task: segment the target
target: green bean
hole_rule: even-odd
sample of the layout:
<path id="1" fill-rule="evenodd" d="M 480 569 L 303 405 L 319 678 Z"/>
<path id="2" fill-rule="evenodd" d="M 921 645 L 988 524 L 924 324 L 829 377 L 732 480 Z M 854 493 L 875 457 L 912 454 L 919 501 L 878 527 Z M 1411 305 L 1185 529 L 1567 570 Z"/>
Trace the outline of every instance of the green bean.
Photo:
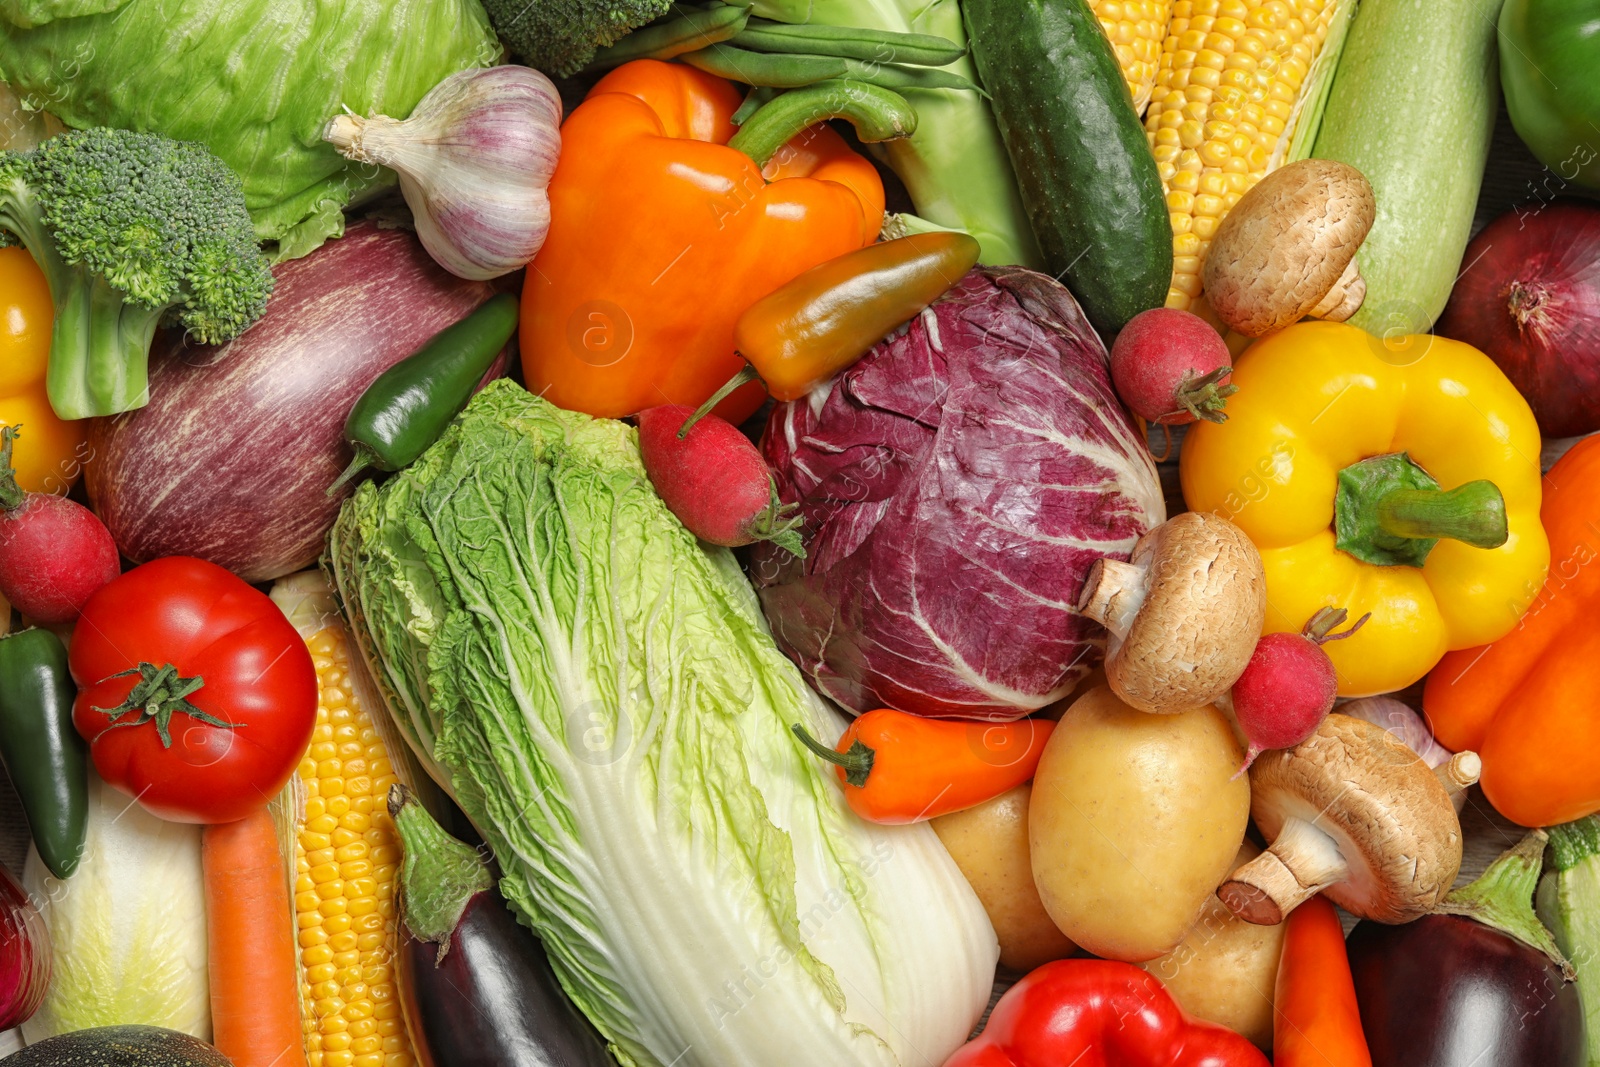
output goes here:
<path id="1" fill-rule="evenodd" d="M 943 66 L 959 59 L 967 53 L 965 48 L 945 38 L 933 35 L 864 29 L 817 24 L 794 25 L 762 19 L 752 19 L 733 41 L 736 46 L 764 52 L 824 55 L 883 63 L 900 63 L 924 66 Z"/>
<path id="2" fill-rule="evenodd" d="M 987 98 L 987 93 L 970 80 L 957 74 L 937 68 L 870 62 L 846 59 L 847 77 L 895 90 L 912 89 L 952 89 L 978 92 Z"/>
<path id="3" fill-rule="evenodd" d="M 808 55 L 772 54 L 749 51 L 722 44 L 716 44 L 707 48 L 681 55 L 683 61 L 706 72 L 750 85 L 777 88 L 796 88 L 843 77 L 847 71 L 847 60 L 836 57 Z"/>
<path id="4" fill-rule="evenodd" d="M 917 122 L 916 113 L 905 99 L 891 90 L 857 81 L 840 79 L 827 81 L 778 96 L 750 117 L 730 141 L 728 146 L 744 152 L 763 167 L 783 146 L 805 129 L 829 119 L 842 118 L 852 123 L 860 140 L 869 143 L 905 137 L 914 132 Z"/>
<path id="5" fill-rule="evenodd" d="M 778 91 L 770 88 L 762 87 L 753 87 L 747 94 L 745 99 L 730 119 L 733 125 L 740 126 L 758 110 L 776 96 Z"/>
<path id="6" fill-rule="evenodd" d="M 644 58 L 666 60 L 728 40 L 741 32 L 749 17 L 749 9 L 735 6 L 719 6 L 708 10 L 674 8 L 682 13 L 680 17 L 641 28 L 625 37 L 615 44 L 599 50 L 586 69 L 593 71 L 610 69 L 632 60 Z"/>

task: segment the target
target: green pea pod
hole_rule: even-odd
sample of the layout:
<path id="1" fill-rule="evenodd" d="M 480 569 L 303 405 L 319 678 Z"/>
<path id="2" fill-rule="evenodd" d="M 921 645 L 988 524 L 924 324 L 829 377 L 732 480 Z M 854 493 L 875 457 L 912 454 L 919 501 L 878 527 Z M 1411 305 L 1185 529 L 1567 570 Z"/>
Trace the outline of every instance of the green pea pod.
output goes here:
<path id="1" fill-rule="evenodd" d="M 760 53 L 717 43 L 711 47 L 681 55 L 682 61 L 709 73 L 753 86 L 780 88 L 797 88 L 844 77 L 848 68 L 846 59 L 831 56 Z"/>
<path id="2" fill-rule="evenodd" d="M 477 384 L 509 340 L 517 324 L 519 307 L 517 297 L 503 292 L 492 297 L 464 319 L 439 332 L 419 350 L 388 369 L 374 381 L 353 405 L 345 423 L 345 436 L 355 453 L 353 461 L 327 491 L 331 494 L 368 467 L 391 472 L 409 465 L 433 443 L 470 399 Z"/>
<path id="3" fill-rule="evenodd" d="M 735 46 L 761 52 L 823 55 L 882 63 L 894 63 L 938 67 L 954 62 L 966 54 L 965 47 L 945 38 L 933 35 L 814 24 L 794 25 L 762 19 L 754 19 L 731 40 Z"/>
<path id="4" fill-rule="evenodd" d="M 732 38 L 742 30 L 749 18 L 749 9 L 733 6 L 721 6 L 707 10 L 689 9 L 677 18 L 645 27 L 635 31 L 611 46 L 598 50 L 585 70 L 592 71 L 607 70 L 634 60 L 644 58 L 667 60 Z"/>
<path id="5" fill-rule="evenodd" d="M 23 806 L 37 853 L 52 875 L 65 880 L 75 870 L 81 858 L 85 837 L 88 804 L 86 746 L 72 723 L 72 707 L 77 691 L 70 674 L 65 646 L 50 630 L 32 628 L 0 638 L 0 755 Z"/>

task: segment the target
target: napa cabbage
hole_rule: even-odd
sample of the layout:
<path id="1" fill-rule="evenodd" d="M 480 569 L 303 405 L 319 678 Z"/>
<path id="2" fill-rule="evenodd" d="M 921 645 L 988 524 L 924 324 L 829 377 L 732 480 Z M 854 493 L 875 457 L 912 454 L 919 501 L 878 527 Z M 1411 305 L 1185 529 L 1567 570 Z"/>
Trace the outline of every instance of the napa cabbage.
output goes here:
<path id="1" fill-rule="evenodd" d="M 495 851 L 506 899 L 543 940 L 563 985 L 626 1065 L 692 1067 L 797 1063 L 937 1067 L 965 1038 L 988 1001 L 997 953 L 996 938 L 977 899 L 927 826 L 881 827 L 859 821 L 844 804 L 837 783 L 790 734 L 792 723 L 833 738 L 842 726 L 771 641 L 752 590 L 728 550 L 701 545 L 667 510 L 648 483 L 632 427 L 561 410 L 504 380 L 485 388 L 428 454 L 379 488 L 367 483 L 342 509 L 326 559 L 347 616 L 403 732 L 436 779 L 453 795 Z"/>

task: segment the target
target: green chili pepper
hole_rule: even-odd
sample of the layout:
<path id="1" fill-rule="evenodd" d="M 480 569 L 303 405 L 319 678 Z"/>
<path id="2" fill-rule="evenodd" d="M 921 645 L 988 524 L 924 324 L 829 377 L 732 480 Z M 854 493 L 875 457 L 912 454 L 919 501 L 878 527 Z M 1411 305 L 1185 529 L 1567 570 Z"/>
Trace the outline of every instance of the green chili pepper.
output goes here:
<path id="1" fill-rule="evenodd" d="M 956 61 L 966 54 L 966 48 L 945 38 L 933 35 L 814 24 L 796 25 L 754 18 L 732 40 L 736 46 L 762 52 L 816 54 L 884 63 L 905 63 L 926 66 L 943 66 Z"/>
<path id="2" fill-rule="evenodd" d="M 491 298 L 461 321 L 436 334 L 424 346 L 380 375 L 357 400 L 346 419 L 345 437 L 355 452 L 353 461 L 328 490 L 329 496 L 368 467 L 391 472 L 411 464 L 436 440 L 471 397 L 477 384 L 516 329 L 519 308 L 516 296 L 502 293 Z"/>
<path id="3" fill-rule="evenodd" d="M 78 867 L 85 839 L 88 800 L 86 745 L 73 726 L 72 709 L 77 690 L 69 673 L 67 653 L 61 641 L 49 630 L 32 628 L 0 638 L 0 754 L 23 807 L 39 857 L 54 876 L 65 879 Z"/>
<path id="4" fill-rule="evenodd" d="M 749 18 L 749 8 L 719 6 L 708 10 L 684 9 L 680 17 L 650 25 L 635 31 L 611 46 L 598 50 L 585 70 L 594 71 L 607 70 L 636 59 L 646 58 L 665 60 L 730 39 L 742 30 Z"/>

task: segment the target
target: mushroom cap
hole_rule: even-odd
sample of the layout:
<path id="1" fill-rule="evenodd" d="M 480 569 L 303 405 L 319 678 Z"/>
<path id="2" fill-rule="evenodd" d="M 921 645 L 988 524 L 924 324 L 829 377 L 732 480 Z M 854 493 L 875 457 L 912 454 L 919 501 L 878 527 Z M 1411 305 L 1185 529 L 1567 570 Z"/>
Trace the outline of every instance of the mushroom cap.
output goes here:
<path id="1" fill-rule="evenodd" d="M 1312 737 L 1292 749 L 1272 751 L 1261 756 L 1251 769 L 1252 817 L 1268 840 L 1276 839 L 1288 818 L 1297 817 L 1332 837 L 1349 870 L 1346 879 L 1323 892 L 1356 916 L 1390 924 L 1409 922 L 1433 910 L 1450 890 L 1461 864 L 1463 837 L 1454 806 L 1434 771 L 1404 743 L 1377 725 L 1335 712 L 1327 716 Z"/>
<path id="2" fill-rule="evenodd" d="M 1109 684 L 1126 703 L 1149 713 L 1175 713 L 1213 702 L 1233 685 L 1248 663 L 1264 624 L 1266 601 L 1264 571 L 1260 555 L 1242 529 L 1212 513 L 1183 513 L 1146 533 L 1135 545 L 1130 563 L 1146 572 L 1145 600 L 1121 641 L 1111 637 L 1105 668 Z"/>
<path id="3" fill-rule="evenodd" d="M 1372 188 L 1360 171 L 1342 162 L 1307 158 L 1269 173 L 1239 200 L 1221 223 L 1209 247 L 1203 269 L 1203 287 L 1207 302 L 1235 331 L 1257 337 L 1290 325 L 1312 311 L 1340 278 L 1373 225 L 1376 207 Z"/>

